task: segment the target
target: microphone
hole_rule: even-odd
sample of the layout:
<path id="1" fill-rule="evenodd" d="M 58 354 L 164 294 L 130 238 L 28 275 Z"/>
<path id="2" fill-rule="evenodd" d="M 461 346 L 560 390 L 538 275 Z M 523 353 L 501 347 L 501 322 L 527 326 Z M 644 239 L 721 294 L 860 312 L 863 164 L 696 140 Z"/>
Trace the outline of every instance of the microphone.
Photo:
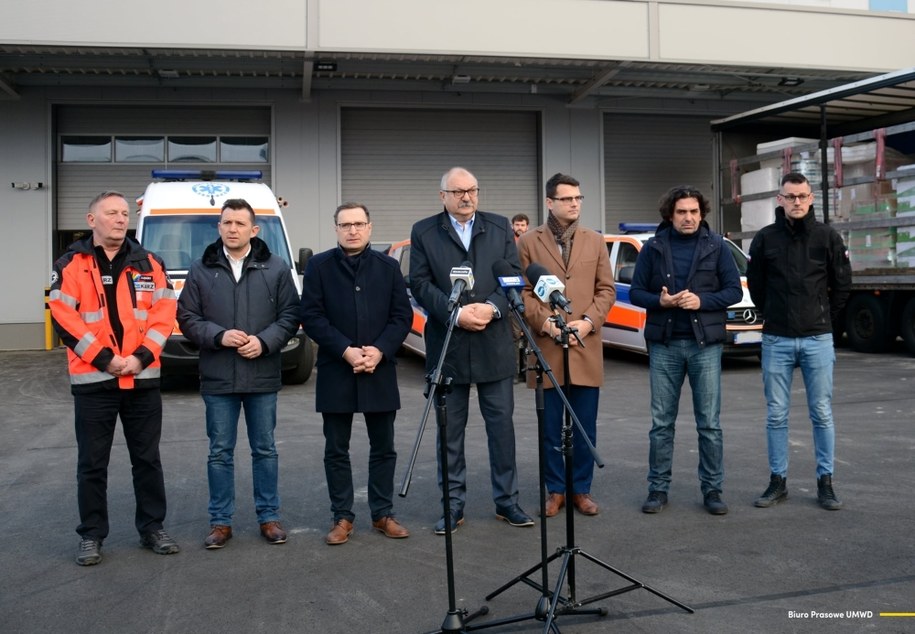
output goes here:
<path id="1" fill-rule="evenodd" d="M 466 290 L 472 290 L 474 286 L 474 278 L 470 263 L 466 261 L 459 266 L 451 268 L 450 275 L 450 279 L 453 286 L 448 302 L 447 307 L 448 312 L 452 311 L 459 300 L 462 293 Z"/>
<path id="2" fill-rule="evenodd" d="M 565 287 L 558 277 L 550 274 L 547 269 L 538 263 L 532 262 L 528 267 L 526 271 L 526 275 L 533 287 L 533 293 L 541 302 L 550 304 L 553 307 L 557 307 L 561 308 L 568 314 L 572 313 L 571 305 L 569 301 L 563 294 Z"/>
<path id="3" fill-rule="evenodd" d="M 509 302 L 510 308 L 520 313 L 524 312 L 524 305 L 518 290 L 524 287 L 524 283 L 523 279 L 520 275 L 516 275 L 514 270 L 510 263 L 503 259 L 495 261 L 492 266 L 492 271 Z"/>

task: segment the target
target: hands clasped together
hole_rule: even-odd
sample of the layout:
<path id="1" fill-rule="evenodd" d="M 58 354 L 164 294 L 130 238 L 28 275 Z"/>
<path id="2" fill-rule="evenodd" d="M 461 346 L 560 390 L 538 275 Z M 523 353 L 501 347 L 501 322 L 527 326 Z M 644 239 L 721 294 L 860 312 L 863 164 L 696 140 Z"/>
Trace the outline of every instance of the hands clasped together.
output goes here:
<path id="1" fill-rule="evenodd" d="M 371 346 L 354 347 L 350 346 L 344 352 L 343 357 L 353 368 L 353 373 L 365 373 L 372 374 L 382 359 L 383 354 L 377 347 Z"/>
<path id="2" fill-rule="evenodd" d="M 494 307 L 488 303 L 473 303 L 462 307 L 459 314 L 457 324 L 460 328 L 471 331 L 482 331 L 493 320 L 495 313 Z"/>
<path id="3" fill-rule="evenodd" d="M 668 289 L 665 285 L 662 289 L 660 297 L 660 305 L 664 308 L 680 308 L 686 310 L 699 310 L 701 303 L 699 296 L 688 290 L 684 290 L 672 295 L 668 293 Z"/>
<path id="4" fill-rule="evenodd" d="M 225 347 L 237 348 L 238 354 L 243 357 L 249 359 L 253 359 L 259 356 L 264 352 L 259 338 L 255 336 L 246 334 L 242 331 L 235 329 L 231 329 L 225 331 L 222 337 L 222 345 Z"/>

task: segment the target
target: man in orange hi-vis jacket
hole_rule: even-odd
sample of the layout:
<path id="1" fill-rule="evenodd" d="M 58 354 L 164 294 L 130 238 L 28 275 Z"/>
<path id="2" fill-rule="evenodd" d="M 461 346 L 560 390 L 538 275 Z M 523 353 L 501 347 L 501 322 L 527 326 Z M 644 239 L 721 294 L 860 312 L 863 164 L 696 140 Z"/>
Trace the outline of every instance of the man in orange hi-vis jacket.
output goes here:
<path id="1" fill-rule="evenodd" d="M 108 191 L 92 200 L 86 219 L 93 234 L 73 243 L 53 267 L 49 304 L 56 331 L 67 348 L 70 381 L 75 407 L 75 429 L 78 448 L 77 476 L 80 523 L 76 529 L 81 538 L 76 560 L 79 565 L 92 565 L 101 562 L 101 546 L 109 531 L 107 503 L 107 469 L 117 419 L 120 415 L 131 463 L 136 503 L 135 523 L 142 546 L 161 554 L 178 553 L 179 545 L 162 529 L 167 507 L 159 450 L 162 416 L 159 356 L 175 322 L 176 296 L 161 259 L 127 236 L 129 205 L 121 193 Z"/>

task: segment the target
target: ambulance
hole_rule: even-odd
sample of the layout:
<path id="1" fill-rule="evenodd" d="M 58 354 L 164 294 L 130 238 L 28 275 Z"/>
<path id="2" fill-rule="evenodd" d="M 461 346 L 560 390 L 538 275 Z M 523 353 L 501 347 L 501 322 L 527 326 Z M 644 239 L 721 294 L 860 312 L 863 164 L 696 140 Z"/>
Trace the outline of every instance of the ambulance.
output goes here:
<path id="1" fill-rule="evenodd" d="M 271 252 L 285 260 L 301 295 L 301 274 L 311 253 L 311 249 L 300 249 L 297 258 L 293 256 L 281 209 L 281 203 L 266 184 L 260 181 L 263 173 L 255 171 L 152 170 L 152 181 L 137 202 L 139 206 L 136 237 L 141 244 L 162 258 L 176 291 L 180 294 L 192 262 L 201 257 L 206 247 L 218 238 L 217 224 L 222 205 L 228 199 L 243 198 L 254 208 L 259 228 L 258 237 L 266 242 Z M 315 346 L 301 329 L 282 350 L 283 383 L 300 384 L 308 380 L 315 365 Z M 176 323 L 161 356 L 163 375 L 196 375 L 199 349 L 182 335 Z"/>

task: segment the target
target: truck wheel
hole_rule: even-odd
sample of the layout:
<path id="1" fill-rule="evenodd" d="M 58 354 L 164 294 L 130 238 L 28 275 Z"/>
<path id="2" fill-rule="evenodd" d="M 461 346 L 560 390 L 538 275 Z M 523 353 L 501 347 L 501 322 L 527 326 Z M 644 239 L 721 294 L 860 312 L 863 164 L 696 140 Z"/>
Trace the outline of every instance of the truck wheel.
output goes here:
<path id="1" fill-rule="evenodd" d="M 906 303 L 902 313 L 900 324 L 900 333 L 910 354 L 915 355 L 915 297 L 911 297 Z"/>
<path id="2" fill-rule="evenodd" d="M 885 302 L 873 295 L 867 294 L 853 295 L 847 306 L 847 314 L 846 329 L 850 345 L 858 352 L 871 353 L 877 353 L 885 351 L 890 343 L 895 337 L 890 328 L 891 324 L 888 315 L 888 308 Z"/>
<path id="3" fill-rule="evenodd" d="M 302 384 L 306 382 L 310 377 L 315 364 L 315 347 L 312 341 L 307 337 L 303 335 L 300 338 L 301 344 L 300 346 L 298 364 L 291 370 L 283 372 L 282 378 L 283 384 L 293 385 Z"/>

